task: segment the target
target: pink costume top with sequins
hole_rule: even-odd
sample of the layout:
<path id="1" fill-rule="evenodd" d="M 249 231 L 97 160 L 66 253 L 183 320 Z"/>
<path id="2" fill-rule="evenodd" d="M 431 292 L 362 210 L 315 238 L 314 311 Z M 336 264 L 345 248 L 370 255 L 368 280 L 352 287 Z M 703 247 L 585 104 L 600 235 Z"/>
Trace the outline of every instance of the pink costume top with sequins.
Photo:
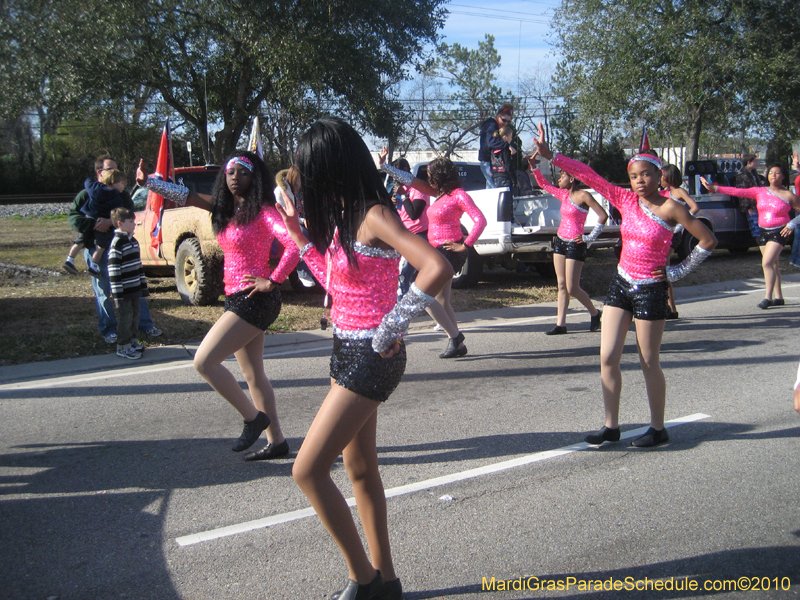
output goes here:
<path id="1" fill-rule="evenodd" d="M 398 213 L 406 229 L 413 233 L 421 233 L 427 231 L 429 227 L 429 222 L 427 212 L 430 205 L 430 197 L 413 187 L 403 187 L 404 193 L 408 198 L 409 201 L 413 202 L 417 200 L 424 200 L 426 205 L 418 219 L 411 219 L 402 205 L 399 209 Z"/>
<path id="2" fill-rule="evenodd" d="M 266 206 L 254 221 L 246 225 L 239 225 L 232 220 L 225 229 L 217 235 L 217 240 L 224 253 L 224 290 L 226 295 L 231 295 L 252 285 L 241 281 L 244 275 L 252 274 L 265 279 L 271 277 L 275 282 L 282 283 L 299 262 L 299 252 L 288 232 L 280 215 L 274 207 Z M 271 247 L 275 238 L 279 240 L 285 249 L 274 271 L 270 270 L 269 264 Z"/>
<path id="3" fill-rule="evenodd" d="M 487 220 L 464 189 L 458 188 L 447 194 L 441 196 L 429 207 L 427 212 L 429 221 L 428 236 L 429 243 L 435 247 L 440 246 L 447 242 L 459 242 L 463 237 L 461 230 L 461 217 L 465 212 L 473 221 L 474 225 L 463 243 L 471 247 L 482 233 L 487 224 Z"/>
<path id="4" fill-rule="evenodd" d="M 759 228 L 771 229 L 785 226 L 790 220 L 789 213 L 791 209 L 790 203 L 779 196 L 766 187 L 737 188 L 722 186 L 717 186 L 716 191 L 723 194 L 754 199 L 757 203 L 758 221 Z"/>
<path id="5" fill-rule="evenodd" d="M 400 254 L 395 250 L 382 249 L 355 242 L 354 247 L 357 267 L 350 265 L 344 250 L 339 243 L 337 235 L 325 257 L 313 245 L 304 253 L 303 259 L 318 281 L 328 286 L 328 259 L 330 263 L 330 283 L 326 291 L 332 296 L 333 302 L 331 313 L 335 333 L 340 337 L 359 338 L 371 337 L 374 329 L 379 326 L 384 315 L 393 309 L 397 301 L 397 292 Z"/>
<path id="6" fill-rule="evenodd" d="M 674 228 L 641 203 L 638 195 L 608 182 L 585 164 L 568 158 L 558 154 L 551 163 L 590 186 L 606 198 L 619 210 L 622 216 L 621 236 L 623 243 L 618 272 L 625 279 L 639 283 L 651 283 L 657 281 L 652 276 L 652 271 L 657 268 L 666 266 L 673 236 Z"/>
<path id="7" fill-rule="evenodd" d="M 585 222 L 588 215 L 588 208 L 583 208 L 574 203 L 571 199 L 569 191 L 552 185 L 547 181 L 538 169 L 534 169 L 533 174 L 539 186 L 544 190 L 559 199 L 561 203 L 560 213 L 561 219 L 557 234 L 563 241 L 572 241 L 578 236 L 583 235 L 584 231 Z"/>

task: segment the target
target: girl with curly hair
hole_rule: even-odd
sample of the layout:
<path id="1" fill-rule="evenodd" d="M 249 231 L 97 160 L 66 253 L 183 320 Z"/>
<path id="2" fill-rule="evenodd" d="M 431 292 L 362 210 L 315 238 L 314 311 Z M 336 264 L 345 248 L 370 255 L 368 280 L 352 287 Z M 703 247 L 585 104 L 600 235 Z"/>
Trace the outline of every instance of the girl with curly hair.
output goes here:
<path id="1" fill-rule="evenodd" d="M 487 224 L 486 218 L 464 189 L 456 166 L 449 158 L 437 158 L 430 162 L 427 167 L 428 181 L 424 181 L 405 171 L 384 164 L 380 167 L 399 182 L 412 187 L 435 198 L 427 212 L 429 225 L 428 232 L 428 240 L 450 263 L 455 273 L 459 272 L 466 262 L 468 250 L 480 236 Z M 452 277 L 436 297 L 437 302 L 430 305 L 426 311 L 447 333 L 449 339 L 444 353 L 440 354 L 440 358 L 450 358 L 467 355 L 467 348 L 464 343 L 464 335 L 459 330 L 455 313 L 451 305 Z M 473 227 L 465 239 L 461 230 L 461 217 L 465 213 L 473 220 Z"/>
<path id="2" fill-rule="evenodd" d="M 217 178 L 211 196 L 190 192 L 187 188 L 146 176 L 141 162 L 137 171 L 137 182 L 181 205 L 189 205 L 210 211 L 212 227 L 224 254 L 225 312 L 207 333 L 195 355 L 194 366 L 200 375 L 240 413 L 244 420 L 243 432 L 232 447 L 233 452 L 241 452 L 251 447 L 266 429 L 268 442 L 262 449 L 245 455 L 244 460 L 265 460 L 287 455 L 290 449 L 280 428 L 273 389 L 264 371 L 263 354 L 265 331 L 280 313 L 281 299 L 278 287 L 298 263 L 299 255 L 276 208 L 272 190 L 274 178 L 262 160 L 253 153 L 238 150 L 229 159 Z M 233 374 L 221 364 L 232 353 L 237 359 L 251 394 L 252 401 L 246 396 Z M 285 250 L 275 270 L 269 269 L 270 248 L 275 237 L 283 244 Z"/>

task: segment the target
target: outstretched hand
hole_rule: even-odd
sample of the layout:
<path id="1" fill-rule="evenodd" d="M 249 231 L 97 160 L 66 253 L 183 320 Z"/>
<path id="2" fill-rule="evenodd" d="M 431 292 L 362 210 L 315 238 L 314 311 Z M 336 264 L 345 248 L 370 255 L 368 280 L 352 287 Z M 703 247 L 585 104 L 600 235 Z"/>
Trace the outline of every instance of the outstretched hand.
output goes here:
<path id="1" fill-rule="evenodd" d="M 538 137 L 533 140 L 534 144 L 536 145 L 537 151 L 543 158 L 550 160 L 553 158 L 553 154 L 549 147 L 549 146 L 545 139 L 545 132 L 543 124 L 539 121 L 538 128 Z"/>
<path id="2" fill-rule="evenodd" d="M 712 189 L 715 184 L 708 182 L 705 178 L 701 176 L 700 179 L 702 185 L 708 190 L 713 192 L 714 190 Z"/>
<path id="3" fill-rule="evenodd" d="M 146 183 L 147 175 L 144 169 L 143 164 L 143 160 L 141 157 L 136 172 L 135 178 L 138 185 L 142 186 Z"/>

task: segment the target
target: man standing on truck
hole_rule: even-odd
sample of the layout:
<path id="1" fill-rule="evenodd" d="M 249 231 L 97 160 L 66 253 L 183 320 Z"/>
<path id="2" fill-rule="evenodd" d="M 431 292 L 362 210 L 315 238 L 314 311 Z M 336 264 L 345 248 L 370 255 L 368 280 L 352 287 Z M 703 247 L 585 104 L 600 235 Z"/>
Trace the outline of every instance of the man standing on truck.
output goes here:
<path id="1" fill-rule="evenodd" d="M 108 273 L 108 255 L 105 251 L 99 264 L 100 278 L 90 277 L 95 297 L 100 332 L 107 344 L 113 344 L 117 342 L 117 335 L 116 331 L 117 323 L 113 310 Z M 84 214 L 80 209 L 88 199 L 88 194 L 87 190 L 82 190 L 75 198 L 70 208 L 68 219 L 72 228 L 80 233 L 91 227 L 99 231 L 108 231 L 112 226 L 111 219 L 101 218 L 95 219 Z M 140 301 L 140 313 L 139 330 L 144 334 L 155 337 L 159 336 L 164 332 L 153 324 L 146 298 L 142 297 Z M 97 178 L 99 182 L 105 172 L 117 169 L 117 163 L 107 155 L 96 158 L 94 167 Z M 133 202 L 127 191 L 121 192 L 123 207 L 134 210 Z M 94 247 L 87 246 L 84 250 L 84 257 L 89 265 Z"/>
<path id="2" fill-rule="evenodd" d="M 491 167 L 491 154 L 493 150 L 503 150 L 508 148 L 512 155 L 516 153 L 515 148 L 499 137 L 494 137 L 494 133 L 501 127 L 508 124 L 513 119 L 514 113 L 513 105 L 509 103 L 504 103 L 500 108 L 494 118 L 487 119 L 481 124 L 480 131 L 478 160 L 480 160 L 481 170 L 486 180 L 486 189 L 495 188 L 492 176 Z"/>
<path id="3" fill-rule="evenodd" d="M 742 159 L 744 166 L 737 174 L 735 180 L 735 187 L 740 188 L 745 188 L 765 186 L 766 182 L 762 176 L 756 172 L 758 159 L 756 154 L 751 153 L 743 155 Z M 758 224 L 758 214 L 756 208 L 756 201 L 748 198 L 738 197 L 737 200 L 740 211 L 746 215 L 752 235 L 756 240 L 759 237 L 760 231 Z"/>

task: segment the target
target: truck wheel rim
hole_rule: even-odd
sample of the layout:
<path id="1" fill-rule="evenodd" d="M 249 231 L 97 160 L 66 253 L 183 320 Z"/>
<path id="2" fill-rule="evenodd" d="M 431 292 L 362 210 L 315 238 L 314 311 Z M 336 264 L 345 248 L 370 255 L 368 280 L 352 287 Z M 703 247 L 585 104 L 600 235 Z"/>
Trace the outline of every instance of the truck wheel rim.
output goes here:
<path id="1" fill-rule="evenodd" d="M 196 287 L 197 283 L 196 268 L 195 264 L 193 260 L 189 258 L 187 258 L 184 265 L 184 281 L 187 287 L 192 290 Z"/>

